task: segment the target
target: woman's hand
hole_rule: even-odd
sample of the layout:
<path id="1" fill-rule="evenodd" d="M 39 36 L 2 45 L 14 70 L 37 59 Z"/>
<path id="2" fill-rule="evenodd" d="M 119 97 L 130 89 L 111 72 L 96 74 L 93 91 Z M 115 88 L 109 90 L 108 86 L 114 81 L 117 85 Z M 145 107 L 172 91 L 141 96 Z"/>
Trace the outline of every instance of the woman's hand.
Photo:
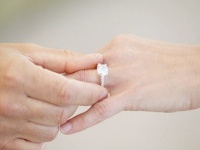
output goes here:
<path id="1" fill-rule="evenodd" d="M 198 46 L 175 45 L 161 42 L 128 36 L 119 36 L 113 40 L 100 51 L 103 55 L 104 61 L 109 67 L 109 75 L 105 77 L 105 86 L 110 93 L 110 97 L 94 105 L 86 112 L 75 117 L 68 121 L 68 123 L 62 126 L 68 126 L 68 131 L 64 133 L 69 134 L 77 132 L 96 124 L 121 111 L 147 111 L 170 112 L 188 110 L 198 108 L 200 107 L 200 47 Z M 96 70 L 90 70 L 86 71 L 80 71 L 69 76 L 73 78 L 89 82 L 93 82 L 100 83 L 99 77 L 97 74 Z M 82 76 L 82 79 L 78 78 Z"/>
<path id="2" fill-rule="evenodd" d="M 98 62 L 102 62 L 102 56 L 99 54 L 88 55 L 84 56 L 67 51 L 54 50 L 31 44 L 0 44 L 0 149 L 13 150 L 40 150 L 43 142 L 51 141 L 55 138 L 59 130 L 59 125 L 64 124 L 74 112 L 79 105 L 91 105 L 104 98 L 107 97 L 107 92 L 103 87 L 90 83 L 85 83 L 71 79 L 69 79 L 58 73 L 72 73 L 76 71 L 84 69 L 95 68 Z"/>

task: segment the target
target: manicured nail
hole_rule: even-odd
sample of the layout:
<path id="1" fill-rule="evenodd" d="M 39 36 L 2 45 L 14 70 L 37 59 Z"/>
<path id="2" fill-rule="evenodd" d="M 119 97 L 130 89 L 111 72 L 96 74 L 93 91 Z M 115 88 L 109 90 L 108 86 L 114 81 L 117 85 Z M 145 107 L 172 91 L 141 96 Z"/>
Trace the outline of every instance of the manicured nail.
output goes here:
<path id="1" fill-rule="evenodd" d="M 108 97 L 108 92 L 104 90 L 104 92 L 100 95 L 100 99 L 98 100 L 100 100 L 104 99 Z"/>
<path id="2" fill-rule="evenodd" d="M 60 131 L 61 129 L 61 132 L 65 133 L 69 132 L 72 128 L 72 125 L 69 123 L 66 124 L 62 126 L 61 125 Z"/>

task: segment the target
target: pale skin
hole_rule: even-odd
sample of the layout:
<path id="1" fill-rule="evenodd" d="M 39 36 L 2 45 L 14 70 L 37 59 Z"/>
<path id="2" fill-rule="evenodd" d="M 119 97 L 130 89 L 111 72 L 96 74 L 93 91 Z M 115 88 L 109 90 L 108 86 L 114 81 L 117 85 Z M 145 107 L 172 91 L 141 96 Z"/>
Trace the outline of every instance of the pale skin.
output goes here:
<path id="1" fill-rule="evenodd" d="M 81 131 L 103 121 L 108 118 L 122 111 L 142 111 L 165 112 L 185 111 L 200 108 L 200 46 L 182 45 L 177 45 L 130 36 L 126 36 L 122 35 L 115 38 L 98 52 L 104 56 L 104 62 L 109 66 L 109 74 L 105 79 L 105 86 L 110 93 L 110 97 L 95 104 L 87 111 L 74 117 L 61 126 L 63 133 L 70 134 Z M 91 83 L 89 82 L 100 84 L 100 79 L 95 69 L 80 71 L 67 76 L 69 77 Z"/>
<path id="2" fill-rule="evenodd" d="M 84 69 L 94 69 L 98 63 L 103 61 L 101 54 L 80 55 L 69 51 L 51 49 L 32 44 L 0 44 L 0 150 L 41 150 L 43 143 L 53 140 L 56 136 L 59 130 L 59 126 L 67 121 L 74 113 L 78 106 L 85 106 L 92 105 L 101 100 L 107 97 L 108 94 L 106 89 L 96 84 L 83 82 L 67 78 L 62 74 L 66 73 L 69 74 Z"/>

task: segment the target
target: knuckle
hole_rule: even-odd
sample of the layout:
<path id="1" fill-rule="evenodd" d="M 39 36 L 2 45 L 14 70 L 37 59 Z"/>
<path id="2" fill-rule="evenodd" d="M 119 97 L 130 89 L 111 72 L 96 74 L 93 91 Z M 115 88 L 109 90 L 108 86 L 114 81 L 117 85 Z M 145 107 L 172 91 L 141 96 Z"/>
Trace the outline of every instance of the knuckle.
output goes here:
<path id="1" fill-rule="evenodd" d="M 64 49 L 63 52 L 66 57 L 71 56 L 75 55 L 74 54 L 74 52 Z"/>
<path id="2" fill-rule="evenodd" d="M 22 45 L 26 48 L 28 48 L 32 47 L 33 48 L 40 47 L 40 46 L 34 43 L 25 43 Z"/>
<path id="3" fill-rule="evenodd" d="M 3 150 L 10 150 L 11 148 L 10 147 L 14 145 L 15 145 L 15 140 L 13 141 L 8 141 L 6 144 L 4 140 L 4 142 L 0 142 L 0 149 Z"/>
<path id="4" fill-rule="evenodd" d="M 94 114 L 95 114 L 101 118 L 105 118 L 108 114 L 109 110 L 108 106 L 103 103 L 99 103 L 99 104 L 94 106 Z"/>
<path id="5" fill-rule="evenodd" d="M 112 43 L 115 44 L 119 44 L 127 40 L 128 39 L 128 35 L 122 35 L 124 34 L 120 35 L 119 35 L 113 38 Z"/>
<path id="6" fill-rule="evenodd" d="M 20 81 L 19 72 L 15 69 L 19 68 L 12 63 L 14 62 L 11 62 L 8 66 L 7 65 L 5 70 L 4 68 L 3 80 L 6 85 L 7 86 L 11 87 L 15 85 L 19 85 L 18 84 Z"/>
<path id="7" fill-rule="evenodd" d="M 12 106 L 16 104 L 10 105 L 10 103 L 9 103 L 4 99 L 0 101 L 2 101 L 0 104 L 0 114 L 3 116 L 7 116 L 12 114 L 10 113 L 14 113 L 13 110 L 14 112 L 14 107 Z"/>
<path id="8" fill-rule="evenodd" d="M 0 102 L 1 100 L 0 107 L 0 113 L 1 117 L 3 114 L 4 116 L 7 111 L 7 106 L 5 102 L 3 101 L 5 101 L 2 95 L 0 95 Z"/>
<path id="9" fill-rule="evenodd" d="M 8 103 L 3 103 L 5 104 L 1 104 L 0 109 L 1 107 L 1 115 L 6 116 L 10 116 L 12 112 L 13 107 L 12 109 L 13 106 L 11 104 L 10 108 Z"/>
<path id="10" fill-rule="evenodd" d="M 21 113 L 23 109 L 22 109 L 21 105 L 20 107 L 17 103 L 12 103 L 12 104 L 11 106 L 10 102 L 3 102 L 5 103 L 0 103 L 0 114 L 3 116 L 7 116 L 16 117 L 22 115 L 22 113 Z"/>
<path id="11" fill-rule="evenodd" d="M 78 77 L 80 81 L 87 82 L 86 70 L 83 70 L 78 73 L 79 77 Z"/>
<path id="12" fill-rule="evenodd" d="M 71 97 L 70 90 L 66 87 L 69 87 L 65 84 L 67 83 L 63 84 L 62 84 L 59 89 L 58 92 L 57 98 L 58 102 L 58 105 L 62 106 L 66 106 L 69 102 L 70 104 Z"/>
<path id="13" fill-rule="evenodd" d="M 47 141 L 51 141 L 55 139 L 57 137 L 59 129 L 57 128 L 59 127 L 54 127 L 50 129 L 49 130 L 47 136 Z"/>

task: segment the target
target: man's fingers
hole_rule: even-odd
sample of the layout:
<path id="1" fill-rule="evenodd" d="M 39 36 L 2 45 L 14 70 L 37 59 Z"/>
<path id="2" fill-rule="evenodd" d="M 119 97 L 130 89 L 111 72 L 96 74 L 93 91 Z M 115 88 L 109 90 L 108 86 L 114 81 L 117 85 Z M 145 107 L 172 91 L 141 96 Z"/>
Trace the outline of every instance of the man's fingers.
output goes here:
<path id="1" fill-rule="evenodd" d="M 1 47 L 6 50 L 10 50 L 10 49 L 18 51 L 29 58 L 29 60 L 38 65 L 49 70 L 59 73 L 71 73 L 84 69 L 90 69 L 95 68 L 98 63 L 102 63 L 103 61 L 103 56 L 99 53 L 98 55 L 97 53 L 93 54 L 83 55 L 79 53 L 66 50 L 57 49 L 47 48 L 34 44 L 28 43 L 24 44 L 9 44 L 5 43 L 7 44 L 1 44 Z"/>
<path id="2" fill-rule="evenodd" d="M 46 49 L 39 53 L 34 53 L 34 55 L 28 57 L 32 57 L 30 58 L 33 59 L 34 63 L 50 70 L 60 73 L 72 73 L 81 70 L 86 69 L 90 69 L 95 68 L 97 64 L 102 62 L 103 60 L 103 58 L 101 54 L 91 54 L 83 55 L 72 52 L 65 50 L 50 50 Z"/>
<path id="3" fill-rule="evenodd" d="M 61 131 L 65 134 L 70 134 L 81 131 L 98 123 L 124 110 L 124 106 L 122 102 L 122 97 L 120 96 L 114 96 L 109 98 L 108 98 L 94 105 L 87 111 L 79 115 L 78 115 L 71 119 L 65 124 L 61 126 Z"/>
<path id="4" fill-rule="evenodd" d="M 49 126 L 58 126 L 64 123 L 73 115 L 77 108 L 77 106 L 74 106 L 60 107 L 47 103 L 34 99 L 33 99 L 29 97 L 26 101 L 26 106 L 29 111 L 27 115 L 26 116 L 28 120 L 29 121 L 33 122 L 37 124 Z"/>
<path id="5" fill-rule="evenodd" d="M 30 65 L 24 66 L 28 68 L 23 68 L 25 71 L 25 79 L 23 84 L 24 92 L 25 90 L 27 96 L 44 101 L 45 101 L 52 104 L 60 106 L 77 105 L 91 105 L 102 99 L 106 98 L 108 93 L 106 89 L 98 85 L 90 83 L 86 83 L 79 81 L 71 79 L 69 79 L 61 75 L 42 68 L 37 66 L 34 66 L 33 63 L 31 67 Z"/>
<path id="6" fill-rule="evenodd" d="M 35 143 L 22 139 L 15 139 L 13 142 L 9 143 L 8 144 L 6 147 L 3 148 L 6 150 L 42 150 L 42 146 L 44 146 L 40 143 Z"/>
<path id="7" fill-rule="evenodd" d="M 58 125 L 57 127 L 51 127 L 39 125 L 31 122 L 29 122 L 25 123 L 25 124 L 21 126 L 23 130 L 22 130 L 20 134 L 20 138 L 30 141 L 38 143 L 47 142 L 51 141 L 56 138 L 56 137 L 58 133 L 59 129 Z"/>

